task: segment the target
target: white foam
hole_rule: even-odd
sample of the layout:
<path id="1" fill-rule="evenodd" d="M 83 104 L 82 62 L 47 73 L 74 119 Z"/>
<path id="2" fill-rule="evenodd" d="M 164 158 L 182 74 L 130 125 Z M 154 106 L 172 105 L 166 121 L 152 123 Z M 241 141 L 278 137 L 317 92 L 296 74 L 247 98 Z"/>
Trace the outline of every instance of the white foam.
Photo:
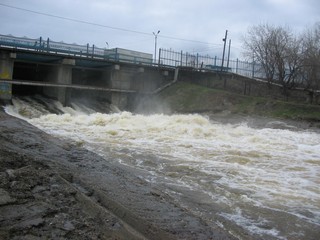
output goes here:
<path id="1" fill-rule="evenodd" d="M 247 217 L 242 213 L 241 209 L 237 208 L 236 208 L 234 212 L 230 214 L 225 213 L 219 214 L 225 218 L 235 222 L 246 229 L 250 232 L 254 234 L 262 236 L 263 235 L 268 235 L 274 237 L 278 239 L 283 239 L 283 240 L 287 239 L 286 237 L 278 235 L 281 233 L 275 228 L 267 229 L 263 227 L 264 225 L 269 224 L 271 224 L 267 220 L 260 217 L 258 220 L 254 220 Z"/>
<path id="2" fill-rule="evenodd" d="M 314 132 L 285 130 L 269 128 L 261 129 L 254 129 L 249 127 L 244 123 L 236 125 L 213 123 L 207 118 L 196 114 L 191 115 L 163 115 L 159 114 L 147 116 L 123 112 L 109 114 L 93 113 L 78 106 L 75 110 L 55 104 L 64 115 L 50 114 L 36 104 L 15 100 L 13 106 L 5 108 L 9 114 L 21 117 L 38 127 L 52 134 L 65 138 L 69 138 L 77 142 L 84 142 L 86 147 L 99 148 L 99 153 L 108 155 L 109 149 L 123 155 L 123 148 L 142 157 L 137 160 L 130 156 L 118 159 L 121 163 L 146 170 L 189 188 L 203 191 L 215 201 L 233 207 L 250 205 L 283 211 L 315 224 L 320 224 L 320 191 L 319 186 L 320 180 L 320 135 Z M 250 218 L 245 218 L 239 213 L 225 213 L 223 216 L 247 227 L 249 231 L 266 234 L 273 236 L 279 235 L 276 228 L 265 230 L 258 229 L 259 224 Z M 315 213 L 308 216 L 301 215 L 296 209 L 304 209 Z"/>

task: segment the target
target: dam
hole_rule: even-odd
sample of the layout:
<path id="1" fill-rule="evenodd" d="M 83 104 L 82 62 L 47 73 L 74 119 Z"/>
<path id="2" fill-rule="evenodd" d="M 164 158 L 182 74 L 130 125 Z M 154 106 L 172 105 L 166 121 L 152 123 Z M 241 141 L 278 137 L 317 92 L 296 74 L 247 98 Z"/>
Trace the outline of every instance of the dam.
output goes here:
<path id="1" fill-rule="evenodd" d="M 90 161 L 81 155 L 72 155 L 71 161 L 59 156 L 54 162 L 66 165 L 74 165 L 74 172 L 81 171 L 77 178 L 84 178 L 86 183 L 91 182 L 105 192 L 109 198 L 134 212 L 139 221 L 131 221 L 132 224 L 150 222 L 155 226 L 160 226 L 170 232 L 180 231 L 187 235 L 181 238 L 176 237 L 172 239 L 209 239 L 215 235 L 200 236 L 217 226 L 239 239 L 272 239 L 276 240 L 291 239 L 318 239 L 320 222 L 320 193 L 319 189 L 320 153 L 320 132 L 302 129 L 282 122 L 279 129 L 279 122 L 267 122 L 263 125 L 254 126 L 254 119 L 238 119 L 233 123 L 226 123 L 227 118 L 220 120 L 200 114 L 174 114 L 170 115 L 158 114 L 142 115 L 124 111 L 105 114 L 97 112 L 79 104 L 72 107 L 64 107 L 57 101 L 25 97 L 21 98 L 13 97 L 13 105 L 7 105 L 4 110 L 11 115 L 26 121 L 63 142 L 78 146 L 102 157 L 101 163 L 95 160 Z M 207 226 L 201 230 L 198 225 L 189 224 L 188 217 L 178 217 L 163 208 L 156 208 L 154 203 L 150 204 L 146 199 L 147 193 L 140 193 L 149 186 L 153 186 L 152 196 L 158 198 L 158 203 L 170 202 L 204 222 Z M 116 182 L 110 183 L 109 164 L 115 164 L 120 168 L 124 168 L 134 173 L 135 179 L 128 182 L 137 182 L 141 185 L 139 189 L 125 188 L 129 183 L 122 179 L 128 175 L 124 175 Z M 59 114 L 52 113 L 46 106 L 54 106 L 59 110 Z M 38 152 L 38 144 L 34 142 L 36 149 L 31 151 Z M 193 236 L 190 228 L 198 234 Z M 119 189 L 123 189 L 122 194 L 117 194 Z M 217 239 L 234 239 L 230 237 Z M 38 104 L 45 101 L 49 104 Z"/>
<path id="2" fill-rule="evenodd" d="M 26 94 L 31 95 L 35 93 L 39 93 L 51 98 L 56 99 L 66 106 L 72 98 L 81 96 L 92 97 L 117 105 L 121 109 L 128 107 L 130 101 L 136 96 L 135 93 L 148 93 L 164 86 L 174 79 L 175 68 L 164 66 L 159 67 L 153 64 L 152 54 L 143 53 L 124 49 L 103 49 L 87 45 L 82 46 L 73 44 L 68 44 L 39 39 L 18 38 L 11 36 L 0 36 L 0 67 L 1 91 L 0 98 L 4 100 L 11 100 L 12 94 Z"/>
<path id="3" fill-rule="evenodd" d="M 49 39 L 45 40 L 41 37 L 37 39 L 23 38 L 4 35 L 0 35 L 0 100 L 11 100 L 12 95 L 29 95 L 40 94 L 59 101 L 66 106 L 76 98 L 90 98 L 115 105 L 122 110 L 131 110 L 133 105 L 146 95 L 155 94 L 177 81 L 184 81 L 212 88 L 227 90 L 239 94 L 263 97 L 267 96 L 279 99 L 284 99 L 282 86 L 276 82 L 272 84 L 272 89 L 266 86 L 268 82 L 264 79 L 265 75 L 260 66 L 256 66 L 254 62 L 250 62 L 235 60 L 230 60 L 230 66 L 222 68 L 222 61 L 216 57 L 202 56 L 195 54 L 176 52 L 172 50 L 159 49 L 159 59 L 155 62 L 151 54 L 118 48 L 109 49 L 99 48 L 94 45 L 79 45 L 53 41 Z M 290 89 L 290 96 L 285 96 L 286 100 L 304 102 L 312 102 L 310 92 L 302 88 Z M 315 95 L 319 94 L 318 90 Z"/>
<path id="4" fill-rule="evenodd" d="M 140 95 L 153 94 L 179 80 L 194 82 L 210 87 L 239 87 L 243 94 L 253 94 L 255 85 L 247 79 L 229 73 L 195 70 L 199 62 L 194 60 L 191 66 L 175 66 L 163 65 L 134 57 L 120 58 L 121 54 L 106 56 L 104 51 L 95 54 L 99 49 L 92 46 L 84 46 L 71 53 L 71 49 L 65 50 L 66 44 L 31 42 L 15 42 L 14 47 L 1 43 L 1 97 L 12 102 L 4 107 L 6 113 L 22 120 L 17 125 L 21 131 L 3 131 L 2 137 L 7 141 L 16 140 L 21 135 L 25 136 L 25 147 L 20 147 L 21 142 L 13 143 L 21 148 L 11 154 L 23 153 L 42 154 L 42 160 L 70 167 L 75 174 L 74 178 L 100 189 L 107 197 L 101 199 L 107 207 L 114 201 L 126 209 L 130 209 L 132 220 L 127 223 L 142 233 L 147 223 L 157 226 L 165 232 L 174 235 L 179 230 L 182 238 L 211 239 L 216 225 L 231 235 L 229 239 L 318 239 L 320 222 L 319 161 L 320 134 L 316 132 L 277 122 L 267 122 L 262 126 L 255 126 L 251 118 L 237 119 L 231 123 L 225 122 L 228 116 L 220 121 L 213 116 L 194 114 L 160 114 L 142 115 L 124 111 L 101 113 L 80 104 L 67 105 L 78 97 L 95 98 L 116 105 L 123 111 Z M 28 132 L 22 122 L 27 122 L 61 142 L 67 153 L 71 145 L 99 155 L 100 159 L 87 159 L 82 152 L 63 157 L 56 152 L 48 152 L 52 147 L 40 147 L 35 137 Z M 172 204 L 185 214 L 172 213 L 171 208 L 163 208 L 164 203 Z M 50 98 L 25 96 L 33 93 L 40 93 Z M 118 169 L 125 169 L 134 176 L 126 181 L 128 175 Z M 118 178 L 114 179 L 112 173 L 118 173 Z M 127 187 L 134 182 L 138 187 Z M 125 214 L 117 212 L 125 220 Z M 150 239 L 156 239 L 154 233 Z M 4 121 L 2 125 L 10 125 Z"/>

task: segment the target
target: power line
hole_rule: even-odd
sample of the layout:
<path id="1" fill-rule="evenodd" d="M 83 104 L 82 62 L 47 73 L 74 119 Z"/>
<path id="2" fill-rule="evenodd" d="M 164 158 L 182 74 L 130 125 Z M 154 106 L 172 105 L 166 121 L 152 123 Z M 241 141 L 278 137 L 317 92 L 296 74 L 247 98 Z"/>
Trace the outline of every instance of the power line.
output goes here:
<path id="1" fill-rule="evenodd" d="M 1 3 L 0 4 L 0 5 L 6 7 L 19 10 L 36 14 L 51 17 L 66 20 L 80 23 L 90 25 L 106 28 L 112 29 L 115 30 L 129 32 L 139 34 L 148 35 L 152 36 L 152 34 L 150 33 L 142 32 L 128 29 L 116 27 L 90 22 L 82 20 L 65 17 L 60 16 L 47 13 L 45 13 L 28 9 L 17 7 Z"/>
<path id="2" fill-rule="evenodd" d="M 190 42 L 204 44 L 215 45 L 219 45 L 221 44 L 217 44 L 206 42 L 201 41 L 197 40 L 193 40 L 180 38 L 167 36 L 163 35 L 159 35 L 159 37 L 169 39 L 175 40 L 184 41 Z"/>
<path id="3" fill-rule="evenodd" d="M 153 36 L 153 34 L 145 32 L 116 27 L 101 24 L 72 18 L 60 16 L 52 14 L 23 8 L 10 5 L 6 4 L 0 3 L 0 6 L 2 6 L 22 11 L 29 12 L 31 13 L 59 19 L 70 21 L 79 23 L 89 25 L 100 27 L 107 28 L 114 30 L 128 32 L 144 35 Z M 159 35 L 159 37 L 168 39 L 175 40 L 190 42 L 205 44 L 214 45 L 219 45 L 221 44 L 217 44 L 200 41 L 181 38 L 163 35 Z"/>

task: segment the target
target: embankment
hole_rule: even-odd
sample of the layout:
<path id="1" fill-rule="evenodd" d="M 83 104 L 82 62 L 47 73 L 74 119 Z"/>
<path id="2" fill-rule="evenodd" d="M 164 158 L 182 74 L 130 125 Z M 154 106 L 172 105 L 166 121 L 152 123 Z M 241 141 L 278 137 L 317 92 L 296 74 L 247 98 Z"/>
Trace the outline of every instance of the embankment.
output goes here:
<path id="1" fill-rule="evenodd" d="M 189 83 L 182 82 L 178 82 L 160 93 L 159 95 L 152 97 L 140 104 L 137 110 L 148 112 L 161 111 L 165 113 L 173 113 L 177 112 L 182 113 L 207 113 L 211 114 L 226 113 L 251 116 L 260 116 L 287 120 L 291 120 L 303 122 L 308 122 L 311 127 L 320 127 L 320 105 L 302 104 L 291 102 L 281 101 L 269 98 L 256 97 L 237 94 L 226 91 L 209 88 Z"/>

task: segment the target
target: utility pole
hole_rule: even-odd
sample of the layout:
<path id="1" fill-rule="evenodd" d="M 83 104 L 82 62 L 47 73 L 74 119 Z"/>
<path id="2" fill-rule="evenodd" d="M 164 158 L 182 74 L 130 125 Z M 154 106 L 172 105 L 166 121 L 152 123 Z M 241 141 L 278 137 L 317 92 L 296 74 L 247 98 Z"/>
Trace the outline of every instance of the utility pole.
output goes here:
<path id="1" fill-rule="evenodd" d="M 224 60 L 225 54 L 225 50 L 227 38 L 228 30 L 226 30 L 225 34 L 225 38 L 221 39 L 224 41 L 223 54 L 222 58 L 221 71 L 223 71 Z"/>
<path id="2" fill-rule="evenodd" d="M 227 72 L 229 68 L 230 51 L 231 45 L 231 38 L 229 41 L 228 53 L 227 64 Z"/>
<path id="3" fill-rule="evenodd" d="M 157 33 L 153 32 L 153 34 L 155 37 L 155 43 L 154 58 L 154 63 L 158 62 L 157 61 L 156 52 L 157 54 L 157 38 L 160 32 L 160 30 L 158 30 Z"/>

